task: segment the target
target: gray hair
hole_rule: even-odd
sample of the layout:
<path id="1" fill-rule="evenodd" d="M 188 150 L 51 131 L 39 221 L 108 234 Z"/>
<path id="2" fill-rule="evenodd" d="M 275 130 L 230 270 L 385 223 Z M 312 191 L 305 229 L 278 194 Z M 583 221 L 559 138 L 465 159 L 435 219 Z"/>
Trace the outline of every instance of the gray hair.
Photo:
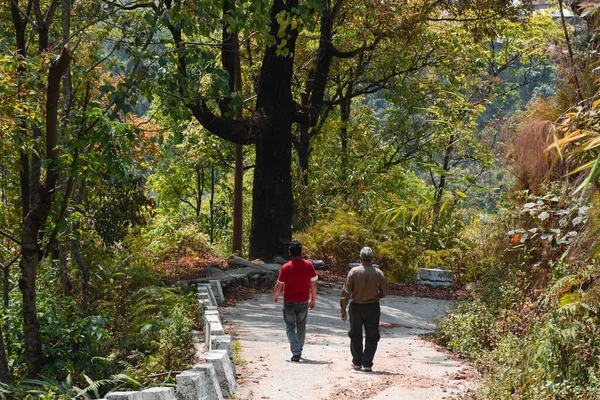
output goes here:
<path id="1" fill-rule="evenodd" d="M 372 261 L 373 256 L 372 251 L 373 250 L 369 247 L 363 247 L 360 252 L 360 259 L 363 261 Z"/>

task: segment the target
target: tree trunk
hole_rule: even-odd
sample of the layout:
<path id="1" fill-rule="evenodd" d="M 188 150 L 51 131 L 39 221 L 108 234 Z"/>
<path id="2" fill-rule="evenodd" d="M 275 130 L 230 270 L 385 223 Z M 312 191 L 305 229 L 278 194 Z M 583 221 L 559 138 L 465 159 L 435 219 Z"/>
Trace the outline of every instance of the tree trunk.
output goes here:
<path id="1" fill-rule="evenodd" d="M 202 202 L 202 197 L 204 189 L 204 171 L 202 167 L 198 164 L 195 169 L 196 175 L 196 203 L 195 212 L 196 220 L 198 221 L 200 214 Z"/>
<path id="2" fill-rule="evenodd" d="M 68 245 L 66 241 L 62 240 L 58 243 L 58 258 L 59 272 L 62 289 L 65 296 L 72 296 L 72 285 L 69 273 L 68 266 L 68 261 L 67 257 L 68 253 Z"/>
<path id="3" fill-rule="evenodd" d="M 297 29 L 288 29 L 287 34 L 287 42 L 283 48 L 290 52 L 286 54 L 277 54 L 277 44 L 266 48 L 258 84 L 257 111 L 264 116 L 261 129 L 256 141 L 256 160 L 254 172 L 252 220 L 249 255 L 251 259 L 256 258 L 267 260 L 278 254 L 285 254 L 282 244 L 291 240 L 291 227 L 293 204 L 291 173 L 292 119 L 295 107 L 292 97 L 293 54 L 298 34 Z M 298 0 L 276 0 L 271 9 L 271 36 L 279 41 L 277 15 L 281 12 L 295 9 L 298 5 Z"/>
<path id="4" fill-rule="evenodd" d="M 10 383 L 12 380 L 12 375 L 9 369 L 5 346 L 3 336 L 3 329 L 0 324 L 0 381 L 6 383 Z"/>
<path id="5" fill-rule="evenodd" d="M 243 148 L 241 144 L 236 144 L 235 151 L 234 191 L 234 200 L 233 223 L 233 232 L 232 251 L 233 253 L 241 256 L 243 251 Z"/>
<path id="6" fill-rule="evenodd" d="M 348 125 L 350 120 L 351 110 L 351 103 L 352 83 L 349 83 L 349 88 L 345 97 L 343 97 L 340 104 L 341 122 L 340 132 L 341 152 L 341 172 L 340 181 L 343 185 L 346 181 L 348 176 L 349 156 L 349 142 Z"/>
<path id="7" fill-rule="evenodd" d="M 309 182 L 309 164 L 311 151 L 310 144 L 310 140 L 312 136 L 310 134 L 310 126 L 302 124 L 298 124 L 298 139 L 295 147 L 298 154 L 298 162 L 300 170 L 302 183 L 303 187 L 307 187 Z"/>
<path id="8" fill-rule="evenodd" d="M 211 165 L 211 193 L 209 202 L 210 212 L 210 243 L 213 244 L 214 242 L 214 227 L 215 223 L 214 216 L 214 205 L 215 183 L 215 171 L 214 165 Z"/>
<path id="9" fill-rule="evenodd" d="M 436 186 L 434 198 L 435 202 L 433 212 L 434 210 L 434 221 L 437 221 L 439 219 L 442 201 L 446 185 L 446 177 L 443 173 L 440 179 L 440 181 Z M 450 169 L 450 162 L 453 154 L 454 146 L 455 135 L 451 133 L 448 144 L 446 148 L 443 162 L 442 169 L 447 173 Z"/>
<path id="10" fill-rule="evenodd" d="M 45 223 L 54 201 L 54 193 L 58 177 L 55 168 L 55 164 L 58 160 L 58 110 L 60 82 L 71 60 L 71 54 L 67 45 L 63 50 L 59 59 L 50 66 L 48 77 L 48 84 L 46 96 L 46 176 L 43 184 L 39 181 L 41 162 L 38 156 L 32 156 L 31 177 L 27 180 L 31 183 L 30 194 L 30 207 L 23 221 L 21 242 L 22 250 L 22 255 L 20 263 L 21 275 L 19 283 L 23 298 L 23 323 L 25 347 L 25 355 L 27 362 L 28 376 L 33 377 L 39 374 L 42 366 L 42 354 L 41 337 L 37 315 L 36 294 L 36 288 L 37 268 L 41 252 L 38 236 L 42 227 Z M 34 137 L 41 136 L 40 128 L 34 128 Z"/>
<path id="11" fill-rule="evenodd" d="M 34 377 L 40 372 L 42 364 L 42 347 L 39 321 L 37 315 L 36 290 L 36 282 L 39 250 L 38 245 L 37 236 L 39 229 L 34 223 L 26 221 L 26 225 L 22 237 L 22 256 L 20 264 L 21 274 L 19 281 L 19 286 L 22 293 L 23 301 L 23 324 L 27 369 L 29 377 Z"/>
<path id="12" fill-rule="evenodd" d="M 12 375 L 9 368 L 8 363 L 7 352 L 6 347 L 4 343 L 3 332 L 2 326 L 0 324 L 0 381 L 6 383 L 10 383 L 12 380 Z M 10 275 L 10 267 L 16 259 L 4 266 L 2 266 L 3 280 L 3 298 L 4 310 L 7 310 L 9 305 Z"/>
<path id="13" fill-rule="evenodd" d="M 285 254 L 282 244 L 291 241 L 291 224 L 293 205 L 291 174 L 291 122 L 285 118 L 274 118 L 269 130 L 261 132 L 256 145 L 256 162 L 254 172 L 252 222 L 250 244 L 250 259 L 259 258 L 267 260 L 278 254 Z"/>
<path id="14" fill-rule="evenodd" d="M 91 273 L 89 267 L 86 263 L 81 252 L 80 245 L 80 240 L 79 221 L 73 223 L 71 230 L 73 236 L 71 240 L 71 253 L 72 257 L 80 271 L 82 283 L 82 296 L 84 305 L 87 306 L 88 301 L 87 290 L 91 277 Z M 74 208 L 83 214 L 84 209 L 83 204 L 85 200 L 85 196 L 87 185 L 86 179 L 82 177 L 75 201 Z"/>

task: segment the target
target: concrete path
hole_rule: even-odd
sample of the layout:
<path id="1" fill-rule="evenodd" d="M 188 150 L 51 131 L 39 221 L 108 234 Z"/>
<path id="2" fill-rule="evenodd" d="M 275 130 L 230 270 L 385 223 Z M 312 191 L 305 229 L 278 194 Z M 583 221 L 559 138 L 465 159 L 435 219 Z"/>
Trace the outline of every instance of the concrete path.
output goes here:
<path id="1" fill-rule="evenodd" d="M 448 301 L 413 297 L 390 296 L 382 301 L 381 338 L 375 359 L 372 373 L 352 370 L 347 331 L 350 325 L 339 318 L 339 288 L 325 287 L 320 286 L 315 309 L 309 311 L 306 341 L 301 362 L 292 363 L 281 310 L 282 303 L 273 303 L 271 294 L 260 294 L 249 300 L 221 310 L 221 316 L 233 335 L 242 344 L 241 356 L 244 362 L 237 370 L 239 380 L 235 398 L 240 400 L 259 399 L 282 400 L 313 400 L 317 399 L 338 400 L 368 399 L 419 400 L 453 399 L 476 387 L 476 374 L 466 362 L 450 358 L 448 354 L 428 341 L 419 338 L 419 334 L 431 332 L 435 325 L 434 319 L 442 317 L 452 304 Z"/>

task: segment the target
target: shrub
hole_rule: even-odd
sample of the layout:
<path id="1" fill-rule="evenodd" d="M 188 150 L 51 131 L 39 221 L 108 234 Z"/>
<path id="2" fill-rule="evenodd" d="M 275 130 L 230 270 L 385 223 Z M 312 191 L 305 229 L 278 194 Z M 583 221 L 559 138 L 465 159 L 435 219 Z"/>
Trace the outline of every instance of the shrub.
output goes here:
<path id="1" fill-rule="evenodd" d="M 376 262 L 382 266 L 388 280 L 392 282 L 415 282 L 418 265 L 416 261 L 421 249 L 416 246 L 415 241 L 411 236 L 401 239 L 391 240 L 385 241 L 375 246 L 373 250 L 376 258 Z"/>
<path id="2" fill-rule="evenodd" d="M 481 300 L 475 300 L 471 302 L 463 302 L 459 304 L 453 312 L 440 322 L 436 331 L 436 338 L 441 341 L 444 345 L 450 349 L 460 353 L 475 361 L 481 358 L 484 352 L 491 349 L 494 342 L 494 326 L 497 314 L 494 309 Z"/>
<path id="3" fill-rule="evenodd" d="M 338 211 L 330 219 L 321 221 L 297 237 L 304 244 L 307 253 L 316 258 L 321 258 L 332 267 L 333 272 L 344 273 L 349 263 L 359 261 L 360 249 L 365 246 L 373 247 L 374 263 L 381 265 L 388 279 L 393 282 L 413 282 L 416 278 L 416 271 L 417 265 L 415 261 L 422 250 L 417 246 L 413 237 L 408 235 L 400 239 L 393 234 L 372 228 L 365 220 L 350 212 Z"/>
<path id="4" fill-rule="evenodd" d="M 213 251 L 211 244 L 210 246 L 208 236 L 204 234 L 198 222 L 188 221 L 183 222 L 171 217 L 164 217 L 159 220 L 153 221 L 152 225 L 145 229 L 140 237 L 136 238 L 131 238 L 130 245 L 131 249 L 134 253 L 144 257 L 150 264 L 157 264 L 171 260 L 176 260 L 185 255 L 196 255 Z"/>
<path id="5" fill-rule="evenodd" d="M 325 219 L 318 222 L 304 233 L 298 235 L 297 238 L 303 243 L 306 253 L 318 258 L 322 259 L 336 272 L 343 273 L 350 262 L 358 262 L 360 250 L 363 246 L 368 246 L 373 247 L 377 241 L 374 234 L 367 227 L 368 225 L 353 213 L 339 210 L 329 219 Z M 374 254 L 375 258 L 379 256 Z"/>

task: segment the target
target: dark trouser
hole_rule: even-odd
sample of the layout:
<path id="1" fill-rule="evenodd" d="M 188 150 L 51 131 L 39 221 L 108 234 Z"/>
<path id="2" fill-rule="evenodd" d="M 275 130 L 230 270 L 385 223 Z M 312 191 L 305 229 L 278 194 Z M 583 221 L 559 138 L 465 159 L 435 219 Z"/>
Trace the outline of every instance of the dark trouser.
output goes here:
<path id="1" fill-rule="evenodd" d="M 290 349 L 293 355 L 301 355 L 305 340 L 307 316 L 308 312 L 308 302 L 284 302 L 283 313 L 284 319 L 286 326 L 286 332 L 290 345 Z"/>
<path id="2" fill-rule="evenodd" d="M 374 357 L 380 337 L 379 331 L 380 311 L 380 306 L 379 302 L 374 303 L 362 304 L 351 302 L 349 306 L 349 311 L 350 329 L 348 333 L 351 340 L 350 346 L 351 350 L 353 364 L 365 367 L 372 367 Z M 365 345 L 363 351 L 363 325 L 365 333 Z"/>

